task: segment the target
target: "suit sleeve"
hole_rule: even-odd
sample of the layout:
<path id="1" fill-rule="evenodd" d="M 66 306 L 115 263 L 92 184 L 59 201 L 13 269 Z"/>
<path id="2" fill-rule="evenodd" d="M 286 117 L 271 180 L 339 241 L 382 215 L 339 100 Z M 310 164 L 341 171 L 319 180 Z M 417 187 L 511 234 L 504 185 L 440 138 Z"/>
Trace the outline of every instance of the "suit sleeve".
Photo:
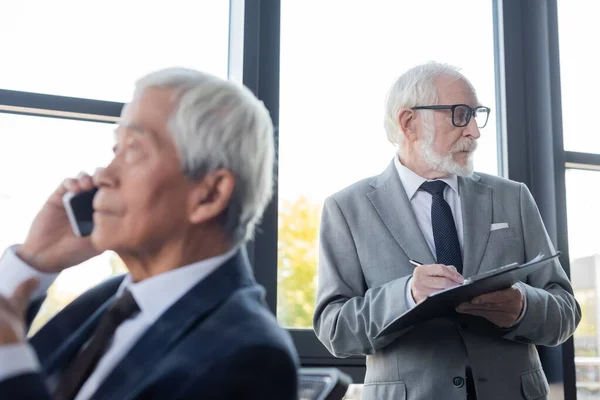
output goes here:
<path id="1" fill-rule="evenodd" d="M 559 261 L 555 262 L 547 267 L 533 273 L 528 278 L 526 284 L 521 285 L 526 297 L 527 306 L 522 319 L 505 337 L 512 340 L 540 345 L 553 346 L 559 345 L 572 336 L 581 318 L 581 311 L 579 305 L 574 297 L 572 286 Z M 521 184 L 520 205 L 525 247 L 525 259 L 531 259 L 541 252 L 547 255 L 556 253 L 542 221 L 539 211 L 531 194 L 526 186 Z"/>
<path id="2" fill-rule="evenodd" d="M 38 372 L 40 368 L 35 351 L 28 343 L 19 343 L 15 344 L 0 345 L 0 382 L 18 375 Z"/>
<path id="3" fill-rule="evenodd" d="M 40 400 L 52 400 L 49 392 L 45 385 L 41 375 L 38 373 L 28 373 L 26 374 L 18 375 L 0 382 L 0 398 L 4 399 L 19 400 L 29 400 L 33 399 Z"/>
<path id="4" fill-rule="evenodd" d="M 352 234 L 343 213 L 335 199 L 331 197 L 325 201 L 322 217 L 320 236 L 319 273 L 316 307 L 313 322 L 315 333 L 328 350 L 336 357 L 347 357 L 353 355 L 368 355 L 384 347 L 403 334 L 406 330 L 375 338 L 384 327 L 410 308 L 406 296 L 410 275 L 389 282 L 378 287 L 368 288 L 364 280 L 362 269 Z"/>
<path id="5" fill-rule="evenodd" d="M 183 390 L 179 395 L 171 398 L 186 399 L 235 399 L 258 400 L 270 399 L 287 400 L 298 400 L 298 388 L 297 367 L 289 352 L 269 346 L 264 345 L 250 347 L 236 352 L 222 361 L 211 369 L 210 373 Z"/>

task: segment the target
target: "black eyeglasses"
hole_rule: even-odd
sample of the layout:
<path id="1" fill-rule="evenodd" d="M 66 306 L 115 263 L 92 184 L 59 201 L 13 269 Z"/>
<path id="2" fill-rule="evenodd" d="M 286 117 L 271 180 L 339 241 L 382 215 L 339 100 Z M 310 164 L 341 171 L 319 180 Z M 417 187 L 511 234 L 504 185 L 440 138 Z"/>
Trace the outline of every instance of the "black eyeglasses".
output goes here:
<path id="1" fill-rule="evenodd" d="M 472 117 L 474 117 L 478 128 L 484 128 L 487 123 L 491 109 L 484 106 L 480 106 L 473 108 L 465 104 L 458 104 L 454 105 L 442 105 L 422 106 L 412 107 L 413 110 L 420 110 L 424 109 L 431 110 L 452 110 L 452 124 L 457 127 L 463 127 L 468 125 Z"/>

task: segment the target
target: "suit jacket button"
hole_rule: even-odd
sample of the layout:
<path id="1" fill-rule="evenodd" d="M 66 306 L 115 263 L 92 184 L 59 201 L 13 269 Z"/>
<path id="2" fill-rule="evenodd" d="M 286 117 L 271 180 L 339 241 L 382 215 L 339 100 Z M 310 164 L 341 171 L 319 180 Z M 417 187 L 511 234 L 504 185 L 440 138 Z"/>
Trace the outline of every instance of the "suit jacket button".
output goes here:
<path id="1" fill-rule="evenodd" d="M 453 378 L 453 385 L 458 388 L 464 386 L 464 378 L 458 376 Z"/>

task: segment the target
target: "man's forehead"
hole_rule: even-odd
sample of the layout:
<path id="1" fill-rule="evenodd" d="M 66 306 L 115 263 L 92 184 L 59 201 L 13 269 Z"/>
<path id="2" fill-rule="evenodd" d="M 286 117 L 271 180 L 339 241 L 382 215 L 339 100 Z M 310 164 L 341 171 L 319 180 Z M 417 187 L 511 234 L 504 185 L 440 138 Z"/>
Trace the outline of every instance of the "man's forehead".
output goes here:
<path id="1" fill-rule="evenodd" d="M 151 87 L 139 92 L 135 92 L 130 102 L 125 104 L 120 115 L 122 116 L 133 113 L 146 112 L 156 114 L 168 115 L 173 107 L 174 104 L 172 90 L 167 88 L 159 88 Z"/>
<path id="2" fill-rule="evenodd" d="M 121 121 L 118 125 L 114 131 L 115 135 L 118 136 L 129 132 L 129 133 L 152 134 L 152 131 L 143 125 L 139 123 L 133 122 L 127 122 Z"/>
<path id="3" fill-rule="evenodd" d="M 478 105 L 478 101 L 472 87 L 465 81 L 461 79 L 446 77 L 441 77 L 436 80 L 436 85 L 438 101 L 439 104 L 456 104 L 461 103 L 468 104 L 472 106 Z"/>
<path id="4" fill-rule="evenodd" d="M 168 90 L 162 89 L 149 88 L 140 93 L 136 94 L 130 102 L 125 104 L 122 110 L 119 125 L 123 127 L 136 127 L 143 126 L 150 130 L 160 130 L 166 127 L 173 105 Z"/>

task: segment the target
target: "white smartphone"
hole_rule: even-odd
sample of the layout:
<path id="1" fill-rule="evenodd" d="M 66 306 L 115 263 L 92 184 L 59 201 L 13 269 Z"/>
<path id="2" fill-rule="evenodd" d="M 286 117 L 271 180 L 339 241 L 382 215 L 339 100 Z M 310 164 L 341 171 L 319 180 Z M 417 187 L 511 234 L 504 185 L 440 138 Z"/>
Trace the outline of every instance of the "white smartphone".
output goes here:
<path id="1" fill-rule="evenodd" d="M 93 209 L 92 202 L 95 195 L 98 190 L 96 187 L 91 190 L 82 192 L 75 194 L 71 192 L 67 192 L 63 197 L 63 203 L 74 234 L 79 237 L 89 236 L 92 232 L 93 228 Z"/>

